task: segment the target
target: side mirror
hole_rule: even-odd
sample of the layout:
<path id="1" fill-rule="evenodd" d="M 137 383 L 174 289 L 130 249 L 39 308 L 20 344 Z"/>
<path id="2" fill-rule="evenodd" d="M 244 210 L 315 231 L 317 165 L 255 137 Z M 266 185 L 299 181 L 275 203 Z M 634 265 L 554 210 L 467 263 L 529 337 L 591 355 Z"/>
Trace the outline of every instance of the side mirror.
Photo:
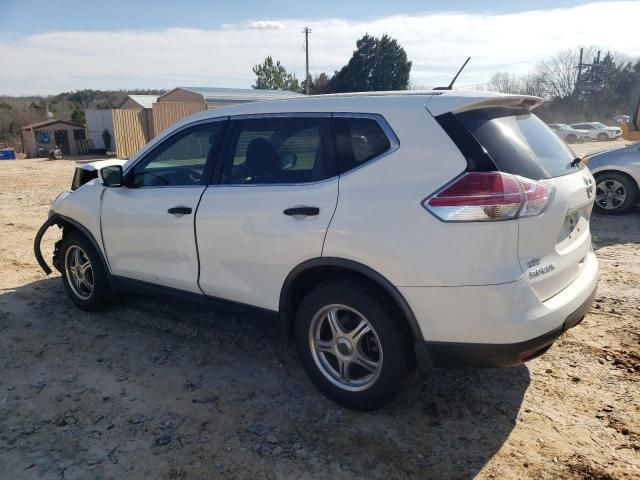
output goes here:
<path id="1" fill-rule="evenodd" d="M 112 165 L 110 166 L 106 166 L 99 170 L 99 177 L 103 185 L 109 187 L 120 187 L 124 185 L 123 178 L 123 171 L 121 165 Z"/>

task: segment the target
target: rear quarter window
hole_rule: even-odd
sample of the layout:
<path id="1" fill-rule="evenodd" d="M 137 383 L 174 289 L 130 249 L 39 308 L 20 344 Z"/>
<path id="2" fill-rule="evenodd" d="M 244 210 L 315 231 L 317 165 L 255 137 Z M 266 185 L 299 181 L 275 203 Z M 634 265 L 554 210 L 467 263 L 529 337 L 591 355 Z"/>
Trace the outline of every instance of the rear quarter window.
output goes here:
<path id="1" fill-rule="evenodd" d="M 486 151 L 500 171 L 534 179 L 545 179 L 572 173 L 580 166 L 571 166 L 575 156 L 562 140 L 550 130 L 547 125 L 527 109 L 499 108 L 473 110 L 456 115 L 457 118 Z"/>
<path id="2" fill-rule="evenodd" d="M 338 159 L 338 169 L 341 174 L 356 168 L 385 153 L 391 149 L 392 143 L 377 119 L 356 117 L 334 117 L 336 148 Z"/>

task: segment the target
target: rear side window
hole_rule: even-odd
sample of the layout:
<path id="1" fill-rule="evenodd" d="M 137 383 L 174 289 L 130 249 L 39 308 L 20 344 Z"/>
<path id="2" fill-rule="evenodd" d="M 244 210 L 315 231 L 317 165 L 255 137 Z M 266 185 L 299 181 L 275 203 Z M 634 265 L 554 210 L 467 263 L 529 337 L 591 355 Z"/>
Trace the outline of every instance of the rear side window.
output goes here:
<path id="1" fill-rule="evenodd" d="M 564 175 L 575 171 L 580 167 L 571 165 L 575 157 L 562 140 L 557 136 L 536 116 L 526 109 L 502 108 L 501 107 L 468 111 L 457 115 L 458 119 L 484 148 L 500 171 L 534 179 L 544 179 Z"/>
<path id="2" fill-rule="evenodd" d="M 335 164 L 330 132 L 330 117 L 312 118 L 273 117 L 269 118 L 237 120 L 232 142 L 231 153 L 224 165 L 222 177 L 222 184 L 280 184 L 305 183 L 321 180 L 335 175 Z"/>
<path id="3" fill-rule="evenodd" d="M 386 152 L 391 148 L 391 141 L 377 120 L 372 118 L 346 117 L 334 117 L 334 123 L 339 172 L 343 173 L 353 169 Z"/>

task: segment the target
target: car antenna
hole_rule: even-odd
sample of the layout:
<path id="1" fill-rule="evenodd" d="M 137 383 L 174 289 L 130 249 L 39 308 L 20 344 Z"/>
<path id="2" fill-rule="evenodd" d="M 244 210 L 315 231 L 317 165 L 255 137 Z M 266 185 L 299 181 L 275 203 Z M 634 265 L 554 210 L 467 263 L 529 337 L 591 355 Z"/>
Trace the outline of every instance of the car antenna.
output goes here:
<path id="1" fill-rule="evenodd" d="M 468 57 L 456 74 L 453 78 L 449 85 L 446 87 L 436 87 L 432 90 L 452 90 L 452 88 L 454 84 L 458 77 L 469 61 L 470 61 L 471 57 Z"/>

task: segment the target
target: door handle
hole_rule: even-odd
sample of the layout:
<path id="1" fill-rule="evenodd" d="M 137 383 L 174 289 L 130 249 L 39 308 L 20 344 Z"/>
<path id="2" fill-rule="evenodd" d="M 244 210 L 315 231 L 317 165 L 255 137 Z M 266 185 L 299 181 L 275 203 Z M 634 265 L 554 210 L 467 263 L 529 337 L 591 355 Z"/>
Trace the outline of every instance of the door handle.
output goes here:
<path id="1" fill-rule="evenodd" d="M 283 211 L 284 214 L 290 216 L 296 215 L 307 216 L 316 216 L 320 213 L 320 209 L 316 207 L 296 207 L 294 208 L 288 208 Z"/>
<path id="2" fill-rule="evenodd" d="M 186 214 L 191 214 L 193 209 L 189 207 L 177 206 L 168 209 L 168 213 L 173 214 L 183 215 Z"/>

